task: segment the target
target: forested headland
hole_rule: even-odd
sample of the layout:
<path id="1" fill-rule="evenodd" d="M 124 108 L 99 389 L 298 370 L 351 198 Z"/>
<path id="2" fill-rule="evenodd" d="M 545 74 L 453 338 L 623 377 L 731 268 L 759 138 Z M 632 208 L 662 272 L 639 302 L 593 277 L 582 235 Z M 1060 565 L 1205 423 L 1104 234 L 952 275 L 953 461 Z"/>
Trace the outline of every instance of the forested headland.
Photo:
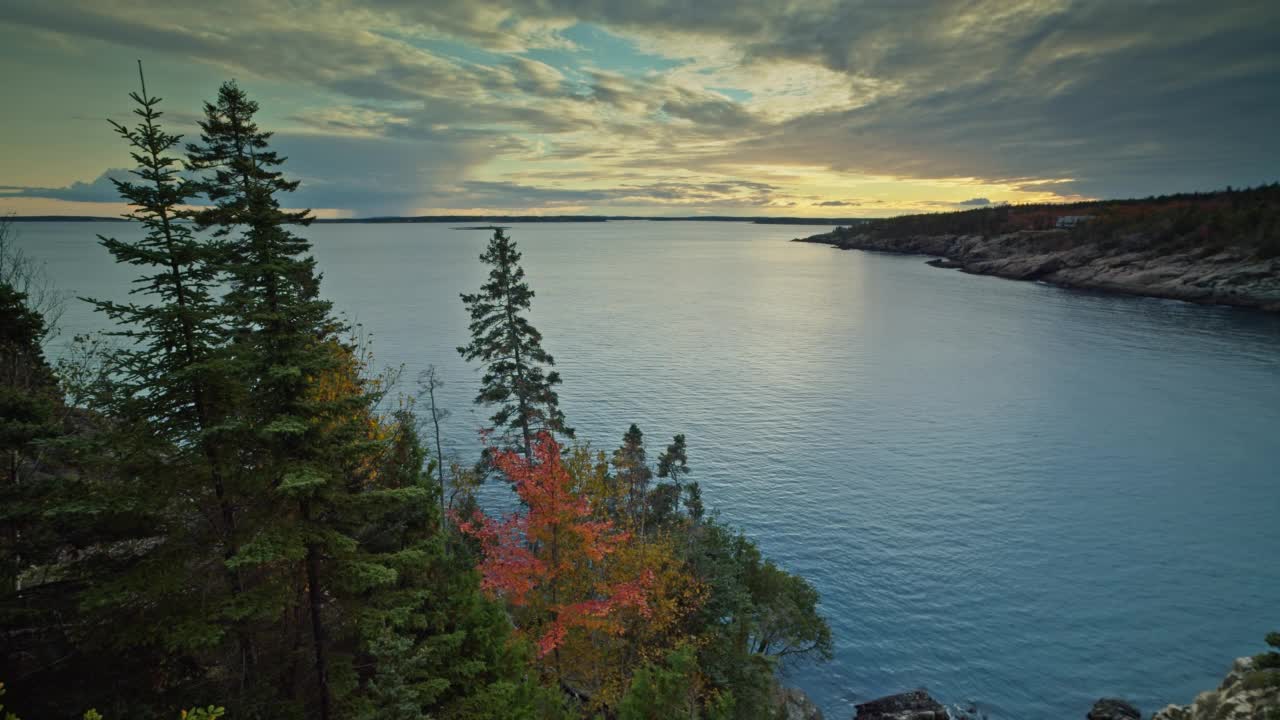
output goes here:
<path id="1" fill-rule="evenodd" d="M 64 300 L 35 264 L 0 233 L 0 434 L 4 473 L 0 489 L 0 711 L 24 718 L 562 718 L 767 718 L 777 715 L 779 669 L 831 656 L 832 638 L 812 585 L 764 558 L 755 543 L 718 519 L 697 482 L 697 446 L 674 428 L 655 443 L 634 425 L 619 429 L 616 450 L 577 436 L 556 395 L 562 380 L 527 315 L 535 296 L 514 239 L 497 229 L 482 257 L 489 279 L 451 310 L 470 315 L 470 342 L 457 350 L 483 374 L 476 402 L 492 413 L 481 454 L 465 463 L 443 461 L 437 377 L 430 372 L 413 388 L 373 364 L 369 348 L 327 303 L 304 230 L 311 214 L 286 208 L 297 184 L 256 119 L 259 105 L 230 81 L 203 108 L 198 138 L 181 138 L 166 129 L 161 101 L 144 86 L 131 95 L 135 120 L 113 127 L 134 158 L 133 176 L 115 184 L 145 233 L 136 241 L 100 236 L 102 247 L 137 273 L 129 302 L 87 299 L 115 329 L 102 336 L 78 338 L 68 354 L 51 363 L 41 350 Z M 513 512 L 488 515 L 475 494 L 484 482 L 511 487 Z"/>
<path id="2" fill-rule="evenodd" d="M 828 244 L 841 248 L 928 255 L 945 259 L 936 265 L 1014 279 L 1039 280 L 1063 286 L 1280 311 L 1280 182 L 1257 187 L 1126 200 L 1095 201 L 1069 204 L 1002 205 L 955 212 L 911 215 L 866 221 L 799 240 Z"/>

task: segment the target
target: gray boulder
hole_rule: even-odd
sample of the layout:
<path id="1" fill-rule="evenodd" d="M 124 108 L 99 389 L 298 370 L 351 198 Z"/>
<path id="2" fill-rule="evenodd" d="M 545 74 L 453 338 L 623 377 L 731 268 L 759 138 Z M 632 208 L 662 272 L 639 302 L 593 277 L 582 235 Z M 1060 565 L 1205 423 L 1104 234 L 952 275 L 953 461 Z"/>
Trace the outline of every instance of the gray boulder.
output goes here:
<path id="1" fill-rule="evenodd" d="M 947 709 L 921 689 L 880 698 L 869 702 L 855 705 L 856 713 L 854 720 L 949 720 Z"/>
<path id="2" fill-rule="evenodd" d="M 1096 702 L 1087 716 L 1087 720 L 1141 720 L 1141 713 L 1136 707 L 1122 700 L 1114 698 L 1103 698 Z"/>
<path id="3" fill-rule="evenodd" d="M 820 709 L 804 692 L 796 688 L 774 687 L 774 703 L 780 709 L 781 717 L 785 720 L 825 720 Z"/>

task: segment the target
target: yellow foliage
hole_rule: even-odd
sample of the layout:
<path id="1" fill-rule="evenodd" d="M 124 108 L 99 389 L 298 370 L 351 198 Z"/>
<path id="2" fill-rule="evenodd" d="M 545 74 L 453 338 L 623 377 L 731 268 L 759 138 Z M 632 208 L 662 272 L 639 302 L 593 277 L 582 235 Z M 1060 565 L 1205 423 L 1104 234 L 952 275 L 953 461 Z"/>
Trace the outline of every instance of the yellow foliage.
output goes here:
<path id="1" fill-rule="evenodd" d="M 596 710 L 614 706 L 629 686 L 633 673 L 646 662 L 661 663 L 677 646 L 698 642 L 687 620 L 706 600 L 709 590 L 688 568 L 682 556 L 680 541 L 668 534 L 655 532 L 641 533 L 632 528 L 634 535 L 608 558 L 608 562 L 584 572 L 584 583 L 595 577 L 605 584 L 620 582 L 646 571 L 651 572 L 654 580 L 648 591 L 646 617 L 633 610 L 626 611 L 623 621 L 612 634 L 588 633 L 571 637 L 561 650 L 561 675 L 570 685 L 589 691 Z M 564 456 L 564 464 L 574 481 L 575 489 L 584 496 L 600 519 L 620 520 L 619 514 L 609 513 L 609 508 L 622 508 L 627 492 L 610 478 L 607 456 L 586 446 L 575 446 Z"/>
<path id="2" fill-rule="evenodd" d="M 379 444 L 393 437 L 397 429 L 395 421 L 381 417 L 374 412 L 369 401 L 370 396 L 378 394 L 384 383 L 383 378 L 367 376 L 372 356 L 366 353 L 357 354 L 354 347 L 329 339 L 324 343 L 334 360 L 325 371 L 309 378 L 306 398 L 308 403 L 319 410 L 313 422 L 324 436 L 347 431 L 355 437 L 373 444 Z M 348 470 L 367 484 L 376 483 L 378 462 L 376 455 L 362 454 L 356 466 Z"/>

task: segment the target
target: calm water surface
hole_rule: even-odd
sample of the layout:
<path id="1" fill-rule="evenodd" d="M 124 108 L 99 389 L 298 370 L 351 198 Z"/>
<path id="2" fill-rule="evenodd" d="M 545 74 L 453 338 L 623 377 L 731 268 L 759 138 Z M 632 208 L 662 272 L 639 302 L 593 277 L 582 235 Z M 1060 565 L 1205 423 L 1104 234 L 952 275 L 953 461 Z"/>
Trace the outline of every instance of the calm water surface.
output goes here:
<path id="1" fill-rule="evenodd" d="M 565 379 L 561 402 L 580 436 L 611 449 L 632 421 L 645 431 L 654 456 L 674 432 L 688 435 L 691 464 L 710 504 L 757 539 L 772 558 L 818 585 L 838 643 L 834 663 L 793 670 L 790 680 L 811 693 L 832 719 L 850 716 L 852 703 L 922 685 L 947 703 L 976 704 L 994 719 L 1082 718 L 1095 698 L 1119 693 L 1148 712 L 1216 685 L 1233 657 L 1259 650 L 1262 634 L 1280 627 L 1280 317 L 1161 301 L 1088 294 L 928 268 L 918 258 L 875 255 L 785 242 L 820 229 L 738 224 L 610 222 L 514 226 L 536 297 L 533 318 Z M 444 373 L 450 449 L 469 455 L 486 414 L 470 404 L 479 377 L 453 350 L 468 339 L 458 292 L 474 290 L 485 272 L 476 259 L 489 234 L 430 225 L 322 225 L 310 229 L 328 298 L 372 334 L 379 361 L 404 366 L 406 379 L 433 363 Z M 95 231 L 131 236 L 131 225 L 18 224 L 22 245 L 45 261 L 57 285 L 78 295 L 120 298 L 131 276 L 93 243 Z M 102 328 L 102 320 L 74 302 L 50 351 L 77 332 Z"/>

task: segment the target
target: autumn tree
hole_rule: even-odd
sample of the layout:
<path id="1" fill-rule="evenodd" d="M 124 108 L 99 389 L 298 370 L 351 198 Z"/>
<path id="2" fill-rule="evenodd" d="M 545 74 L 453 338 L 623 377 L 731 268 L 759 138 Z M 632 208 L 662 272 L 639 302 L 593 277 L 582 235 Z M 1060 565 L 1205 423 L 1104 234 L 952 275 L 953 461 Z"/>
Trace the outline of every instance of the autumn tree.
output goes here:
<path id="1" fill-rule="evenodd" d="M 451 551 L 437 497 L 438 486 L 427 470 L 426 452 L 416 432 L 418 424 L 409 409 L 400 409 L 385 427 L 388 442 L 369 483 L 375 493 L 362 500 L 376 516 L 357 537 L 366 560 L 395 572 L 393 581 L 365 589 L 359 610 L 354 616 L 360 643 L 355 647 L 360 687 L 347 702 L 350 717 L 388 720 L 436 717 L 541 719 L 559 716 L 560 693 L 543 688 L 531 670 L 529 645 L 512 639 L 510 623 L 501 605 L 485 596 L 469 556 Z"/>
<path id="2" fill-rule="evenodd" d="M 688 623 L 705 598 L 706 586 L 692 573 L 684 560 L 680 537 L 674 533 L 630 532 L 627 539 L 597 569 L 608 584 L 625 583 L 639 575 L 648 577 L 646 604 L 647 613 L 625 612 L 619 614 L 616 633 L 581 635 L 569 639 L 564 646 L 562 667 L 565 677 L 573 677 L 578 687 L 589 688 L 594 706 L 615 708 L 642 664 L 665 657 L 697 630 Z M 562 453 L 562 463 L 572 479 L 574 490 L 586 500 L 596 520 L 614 523 L 621 496 L 606 456 L 584 445 L 575 444 Z"/>
<path id="3" fill-rule="evenodd" d="M 567 681 L 559 649 L 580 634 L 616 634 L 622 630 L 621 613 L 629 609 L 648 616 L 649 589 L 654 579 L 650 570 L 641 568 L 635 575 L 620 581 L 608 577 L 603 568 L 631 536 L 609 521 L 596 518 L 587 499 L 574 489 L 574 481 L 562 462 L 559 445 L 545 430 L 534 438 L 532 461 L 515 451 L 496 451 L 492 457 L 497 468 L 511 479 L 524 508 L 500 519 L 476 516 L 461 523 L 462 530 L 480 540 L 483 556 L 480 566 L 483 587 L 512 606 L 518 629 L 533 639 L 550 679 L 558 684 Z"/>
<path id="4" fill-rule="evenodd" d="M 544 430 L 570 438 L 575 434 L 566 423 L 555 388 L 561 381 L 559 373 L 548 369 L 555 365 L 553 357 L 542 348 L 542 335 L 526 319 L 534 294 L 527 284 L 515 241 L 498 228 L 479 260 L 490 266 L 488 279 L 476 293 L 460 295 L 470 317 L 471 343 L 457 348 L 464 360 L 480 362 L 484 371 L 475 403 L 495 407 L 491 422 L 508 444 L 519 447 L 528 462 L 533 460 L 534 438 Z"/>

